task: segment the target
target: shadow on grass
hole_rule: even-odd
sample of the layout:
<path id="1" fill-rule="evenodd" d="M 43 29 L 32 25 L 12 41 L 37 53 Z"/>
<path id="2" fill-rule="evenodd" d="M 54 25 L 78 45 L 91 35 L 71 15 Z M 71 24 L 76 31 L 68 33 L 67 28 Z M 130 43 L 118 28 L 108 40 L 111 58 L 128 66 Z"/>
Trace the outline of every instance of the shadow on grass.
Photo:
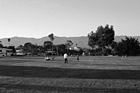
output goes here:
<path id="1" fill-rule="evenodd" d="M 92 69 L 80 69 L 64 68 L 54 68 L 50 67 L 52 68 L 46 67 L 34 67 L 30 66 L 32 67 L 22 66 L 10 66 L 0 65 L 0 76 L 6 76 L 23 77 L 40 78 L 73 78 L 90 79 L 131 79 L 140 80 L 140 70 L 108 70 Z"/>
<path id="2" fill-rule="evenodd" d="M 49 86 L 33 85 L 23 85 L 15 84 L 17 85 L 13 84 L 3 84 L 1 85 L 0 86 L 1 88 L 5 88 L 6 90 L 11 89 L 14 91 L 14 89 L 18 89 L 18 90 L 23 92 L 29 90 L 31 90 L 35 92 L 35 91 L 39 91 L 44 93 L 49 92 L 55 91 L 56 92 L 62 92 L 75 93 L 79 93 L 77 92 L 83 93 L 81 92 L 88 93 L 140 93 L 140 90 L 138 89 L 119 89 L 111 88 L 113 89 L 102 88 L 104 89 L 100 88 L 95 88 L 79 87 L 80 88 L 76 87 L 78 88 L 68 87 L 53 86 Z"/>

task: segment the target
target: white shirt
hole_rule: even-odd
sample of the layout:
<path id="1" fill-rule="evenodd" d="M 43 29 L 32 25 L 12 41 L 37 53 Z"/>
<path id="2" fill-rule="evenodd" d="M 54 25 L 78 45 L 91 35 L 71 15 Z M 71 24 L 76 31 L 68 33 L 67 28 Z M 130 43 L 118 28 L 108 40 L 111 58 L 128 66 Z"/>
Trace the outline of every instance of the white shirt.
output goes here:
<path id="1" fill-rule="evenodd" d="M 65 58 L 69 57 L 68 56 L 65 52 L 64 57 Z"/>

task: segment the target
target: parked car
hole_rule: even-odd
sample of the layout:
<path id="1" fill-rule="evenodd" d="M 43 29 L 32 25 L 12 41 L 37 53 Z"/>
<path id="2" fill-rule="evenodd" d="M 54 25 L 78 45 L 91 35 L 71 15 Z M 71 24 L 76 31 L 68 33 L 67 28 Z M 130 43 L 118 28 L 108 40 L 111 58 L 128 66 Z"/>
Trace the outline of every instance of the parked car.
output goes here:
<path id="1" fill-rule="evenodd" d="M 17 49 L 16 52 L 16 56 L 24 56 L 25 54 L 22 49 Z"/>

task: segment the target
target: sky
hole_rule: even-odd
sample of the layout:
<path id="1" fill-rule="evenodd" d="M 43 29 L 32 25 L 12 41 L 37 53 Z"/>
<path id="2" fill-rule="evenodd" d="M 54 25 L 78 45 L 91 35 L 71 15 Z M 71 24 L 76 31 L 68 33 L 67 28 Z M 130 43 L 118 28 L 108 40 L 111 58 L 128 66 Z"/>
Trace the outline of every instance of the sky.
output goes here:
<path id="1" fill-rule="evenodd" d="M 140 36 L 140 0 L 0 0 L 0 38 L 8 38 L 16 36 L 21 37 L 29 37 L 40 38 L 46 36 L 47 36 L 52 33 L 56 36 L 63 36 L 70 37 L 81 36 L 85 36 L 92 31 L 94 31 L 95 32 L 98 26 L 105 26 L 106 24 L 113 25 L 115 31 L 115 35 L 137 36 Z"/>

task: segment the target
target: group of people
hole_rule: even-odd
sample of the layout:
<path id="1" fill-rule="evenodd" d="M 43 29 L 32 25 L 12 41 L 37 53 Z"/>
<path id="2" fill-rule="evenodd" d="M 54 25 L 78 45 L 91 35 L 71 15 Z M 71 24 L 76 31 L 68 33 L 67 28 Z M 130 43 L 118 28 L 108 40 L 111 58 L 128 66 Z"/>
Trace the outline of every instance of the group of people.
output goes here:
<path id="1" fill-rule="evenodd" d="M 68 63 L 68 54 L 66 52 L 63 57 L 64 57 L 64 63 Z M 47 55 L 45 58 L 46 62 L 47 60 L 51 60 L 51 57 L 50 59 Z M 79 60 L 79 55 L 77 55 L 77 60 Z M 52 57 L 52 60 L 54 60 L 54 57 Z"/>
<path id="2" fill-rule="evenodd" d="M 66 52 L 64 55 L 64 63 L 68 63 L 68 54 Z M 77 60 L 79 60 L 79 55 L 77 55 Z"/>

